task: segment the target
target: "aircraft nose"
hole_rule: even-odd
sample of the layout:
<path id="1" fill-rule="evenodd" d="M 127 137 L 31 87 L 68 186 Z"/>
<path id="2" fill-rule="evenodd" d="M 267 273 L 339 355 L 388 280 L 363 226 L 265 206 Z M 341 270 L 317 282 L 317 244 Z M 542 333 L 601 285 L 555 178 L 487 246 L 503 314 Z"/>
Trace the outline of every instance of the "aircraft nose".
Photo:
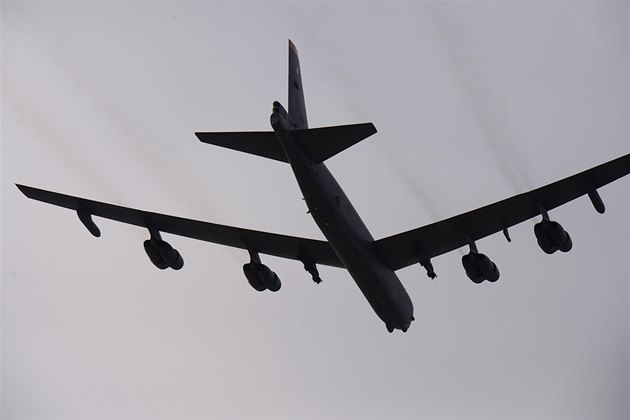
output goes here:
<path id="1" fill-rule="evenodd" d="M 411 322 L 409 322 L 404 325 L 403 325 L 401 329 L 403 332 L 407 332 L 407 331 L 410 326 Z"/>
<path id="2" fill-rule="evenodd" d="M 401 329 L 405 333 L 411 324 L 415 319 L 413 314 L 414 312 L 413 304 L 411 300 L 408 295 L 403 301 L 399 308 L 400 312 L 399 319 L 400 319 Z"/>

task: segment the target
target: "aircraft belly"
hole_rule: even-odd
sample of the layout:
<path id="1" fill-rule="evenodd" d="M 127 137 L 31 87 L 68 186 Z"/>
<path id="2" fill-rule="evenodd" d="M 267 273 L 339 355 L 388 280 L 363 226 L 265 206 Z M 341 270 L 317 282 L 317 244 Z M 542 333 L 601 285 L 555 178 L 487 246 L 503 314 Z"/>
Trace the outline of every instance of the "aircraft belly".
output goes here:
<path id="1" fill-rule="evenodd" d="M 333 223 L 329 223 L 322 231 L 357 285 L 377 315 L 387 324 L 403 329 L 407 328 L 413 316 L 413 305 L 404 287 L 395 273 L 382 263 L 371 247 L 371 243 L 360 240 L 350 232 L 345 232 Z"/>
<path id="2" fill-rule="evenodd" d="M 316 197 L 317 207 L 309 206 L 314 219 L 351 276 L 379 318 L 389 325 L 406 330 L 410 323 L 413 316 L 413 305 L 404 287 L 395 273 L 382 262 L 372 246 L 373 238 L 340 187 L 335 196 L 336 200 L 326 200 L 325 196 Z"/>

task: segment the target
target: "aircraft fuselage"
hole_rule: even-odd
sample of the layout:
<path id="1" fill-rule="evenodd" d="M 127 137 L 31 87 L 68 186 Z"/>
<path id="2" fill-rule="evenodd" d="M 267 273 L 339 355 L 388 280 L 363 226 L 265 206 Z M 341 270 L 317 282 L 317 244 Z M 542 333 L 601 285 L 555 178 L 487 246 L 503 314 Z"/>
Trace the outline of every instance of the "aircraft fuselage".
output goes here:
<path id="1" fill-rule="evenodd" d="M 279 102 L 274 102 L 274 108 L 271 118 L 271 125 L 286 154 L 311 215 L 373 309 L 389 328 L 396 328 L 406 331 L 413 318 L 413 305 L 409 296 L 394 271 L 385 266 L 372 246 L 374 239 L 338 183 L 323 163 L 313 162 L 295 141 L 291 132 L 290 117 Z"/>

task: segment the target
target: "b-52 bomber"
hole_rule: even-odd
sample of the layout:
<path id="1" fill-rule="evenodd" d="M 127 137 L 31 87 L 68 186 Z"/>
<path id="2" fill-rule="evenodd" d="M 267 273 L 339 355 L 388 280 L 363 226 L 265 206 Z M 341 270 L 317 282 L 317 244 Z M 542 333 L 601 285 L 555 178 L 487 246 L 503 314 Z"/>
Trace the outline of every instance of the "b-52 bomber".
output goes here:
<path id="1" fill-rule="evenodd" d="M 584 195 L 588 196 L 597 212 L 604 213 L 605 207 L 597 189 L 630 173 L 630 154 L 534 190 L 425 226 L 378 240 L 374 239 L 340 186 L 324 164 L 327 159 L 372 135 L 377 131 L 372 123 L 313 128 L 308 127 L 298 53 L 293 43 L 289 40 L 288 111 L 278 102 L 274 102 L 270 120 L 272 131 L 252 132 L 199 132 L 195 135 L 203 142 L 287 163 L 292 169 L 309 211 L 327 241 L 316 240 L 257 231 L 193 220 L 119 206 L 21 185 L 16 185 L 27 197 L 76 211 L 79 219 L 93 236 L 99 237 L 101 232 L 91 217 L 97 216 L 145 228 L 151 237 L 144 242 L 144 249 L 151 262 L 159 269 L 182 269 L 183 256 L 160 236 L 167 233 L 248 250 L 250 261 L 243 266 L 244 276 L 256 291 L 278 291 L 282 285 L 277 274 L 261 262 L 261 253 L 300 261 L 316 283 L 322 282 L 316 265 L 327 265 L 346 269 L 389 332 L 399 328 L 405 333 L 414 319 L 412 301 L 394 271 L 419 262 L 430 278 L 436 278 L 432 258 L 465 246 L 469 246 L 469 252 L 461 258 L 467 276 L 475 283 L 494 282 L 499 279 L 499 270 L 489 258 L 478 251 L 476 241 L 501 231 L 510 242 L 508 228 L 534 217 L 543 218 L 534 226 L 534 233 L 540 247 L 545 253 L 568 252 L 572 247 L 571 237 L 559 223 L 550 219 L 548 211 Z"/>

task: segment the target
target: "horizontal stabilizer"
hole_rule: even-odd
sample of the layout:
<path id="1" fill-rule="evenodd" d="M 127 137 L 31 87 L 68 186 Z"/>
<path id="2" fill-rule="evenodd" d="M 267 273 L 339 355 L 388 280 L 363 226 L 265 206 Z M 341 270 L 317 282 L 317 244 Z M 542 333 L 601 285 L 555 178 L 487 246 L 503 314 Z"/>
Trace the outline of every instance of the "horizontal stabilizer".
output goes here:
<path id="1" fill-rule="evenodd" d="M 295 130 L 291 131 L 295 140 L 313 162 L 320 163 L 377 132 L 372 123 L 358 124 Z M 288 163 L 285 153 L 274 132 L 199 132 L 195 133 L 199 140 L 205 143 L 227 148 L 267 158 Z"/>
<path id="2" fill-rule="evenodd" d="M 227 148 L 263 157 L 288 163 L 286 156 L 274 132 L 271 131 L 267 132 L 199 132 L 195 133 L 199 140 L 205 143 Z"/>
<path id="3" fill-rule="evenodd" d="M 300 130 L 294 130 L 293 133 L 296 140 L 311 159 L 316 163 L 320 163 L 359 142 L 372 135 L 377 131 L 372 123 L 362 123 L 358 124 L 337 126 Z"/>

